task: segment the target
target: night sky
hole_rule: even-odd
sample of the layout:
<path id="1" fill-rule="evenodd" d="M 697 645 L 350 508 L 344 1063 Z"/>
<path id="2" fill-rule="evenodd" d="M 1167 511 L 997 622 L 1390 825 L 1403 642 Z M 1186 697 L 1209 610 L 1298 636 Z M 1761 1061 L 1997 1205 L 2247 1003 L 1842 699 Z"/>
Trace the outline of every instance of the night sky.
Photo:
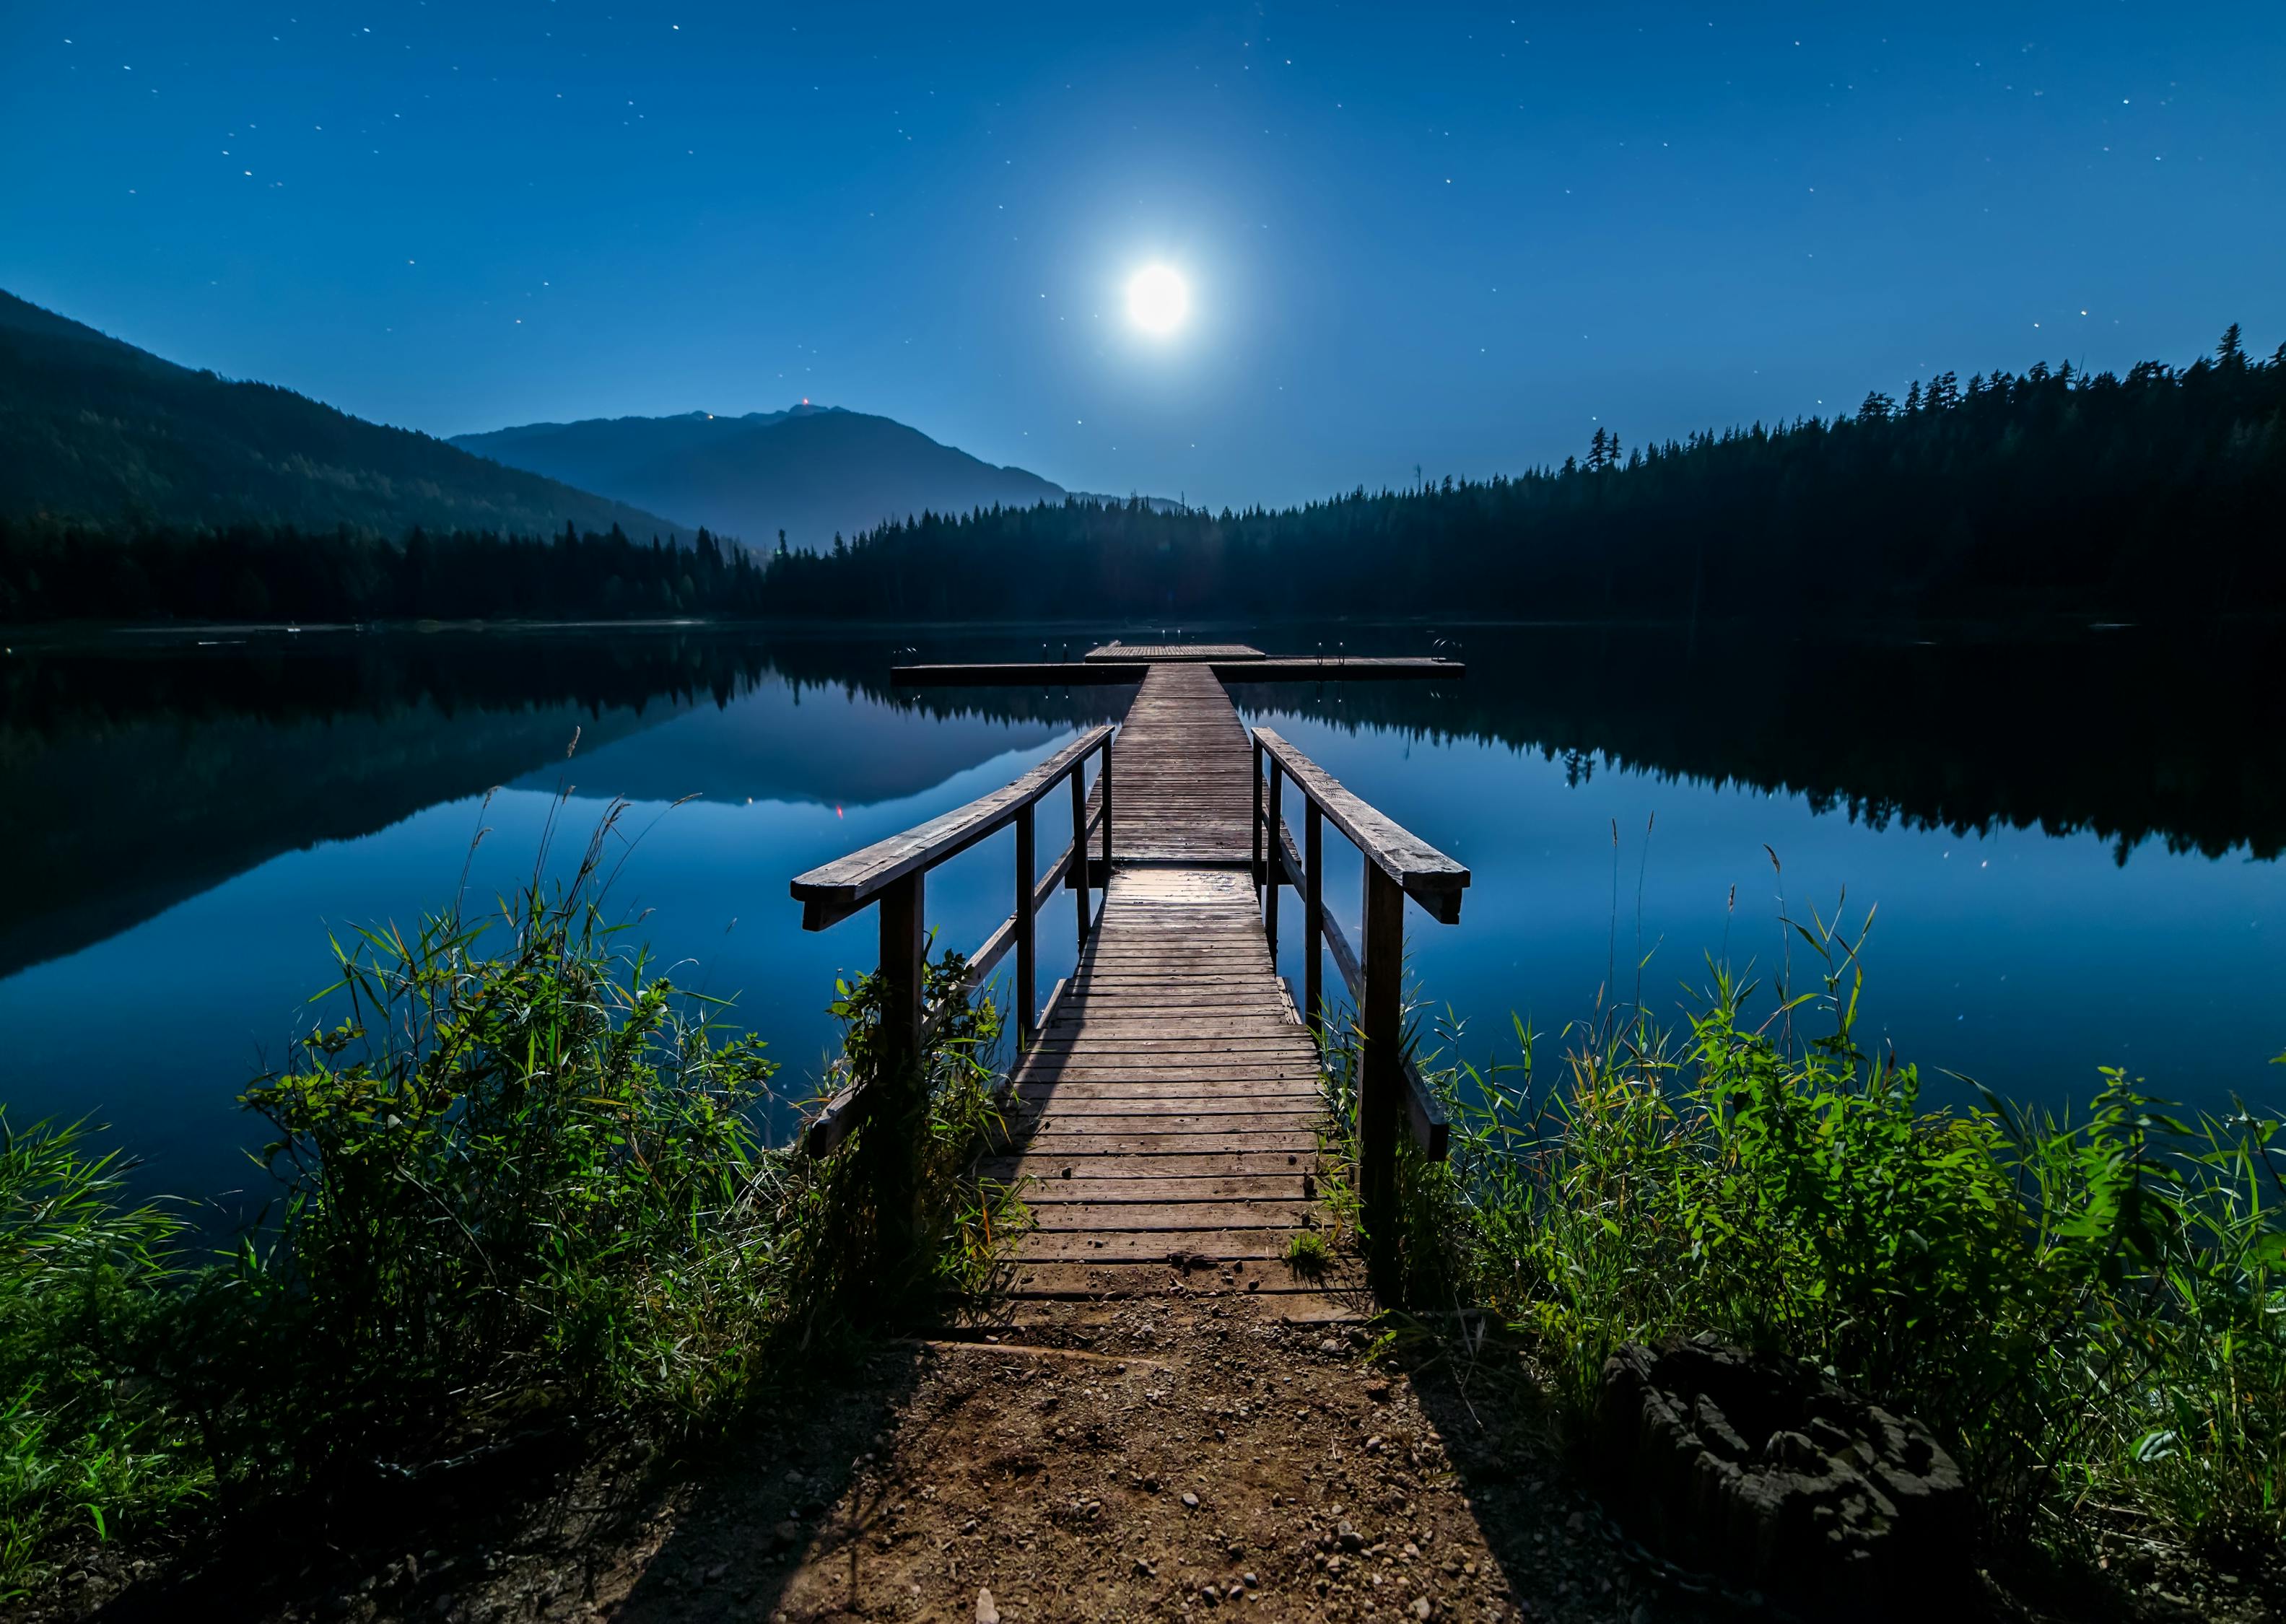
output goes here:
<path id="1" fill-rule="evenodd" d="M 1836 410 L 1935 371 L 2190 358 L 2235 319 L 2260 352 L 2286 338 L 2286 4 L 2254 3 L 1567 7 L 949 5 L 756 7 L 651 0 L 206 4 L 0 3 L 0 286 L 185 363 L 286 384 L 366 416 L 447 434 L 545 418 L 778 408 L 803 398 L 879 413 L 1073 487 L 1240 504 L 1558 461 L 1606 423 L 1629 445 L 1704 426 Z M 1155 262 L 1188 280 L 1192 318 L 1163 338 L 1128 320 L 1123 284 Z"/>

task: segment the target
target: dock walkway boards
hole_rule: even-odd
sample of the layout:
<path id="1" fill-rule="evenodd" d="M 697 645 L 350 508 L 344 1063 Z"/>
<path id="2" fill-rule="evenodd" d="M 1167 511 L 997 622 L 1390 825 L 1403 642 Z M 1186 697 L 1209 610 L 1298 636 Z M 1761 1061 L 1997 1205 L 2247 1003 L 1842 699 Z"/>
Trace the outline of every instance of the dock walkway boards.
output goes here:
<path id="1" fill-rule="evenodd" d="M 1014 1073 L 1010 1148 L 984 1171 L 1017 1185 L 1037 1226 L 1014 1246 L 1005 1288 L 1010 1299 L 1121 1297 L 1179 1289 L 1321 1302 L 1344 1281 L 1298 1275 L 1284 1260 L 1293 1235 L 1329 1223 L 1318 1197 L 1319 1135 L 1326 1122 L 1318 1051 L 1272 960 L 1251 878 L 1252 745 L 1226 690 L 1203 664 L 1151 666 L 1112 750 L 1114 863 L 1100 918 L 1075 972 Z"/>
<path id="2" fill-rule="evenodd" d="M 1161 864 L 1249 868 L 1253 862 L 1252 742 L 1226 690 L 1210 667 L 1201 664 L 1155 664 L 1147 669 L 1112 747 L 1114 865 Z M 1100 790 L 1091 798 L 1090 816 Z"/>

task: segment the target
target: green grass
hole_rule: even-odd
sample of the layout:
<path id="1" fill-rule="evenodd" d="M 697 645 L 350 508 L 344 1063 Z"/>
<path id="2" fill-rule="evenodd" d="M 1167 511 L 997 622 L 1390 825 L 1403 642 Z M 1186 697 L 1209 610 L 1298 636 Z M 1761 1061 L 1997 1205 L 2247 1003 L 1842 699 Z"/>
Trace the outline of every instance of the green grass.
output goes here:
<path id="1" fill-rule="evenodd" d="M 1574 1030 L 1558 1062 L 1519 1024 L 1515 1059 L 1496 1066 L 1429 1065 L 1454 1123 L 1446 1163 L 1403 1157 L 1404 1297 L 1416 1310 L 1487 1310 L 1524 1340 L 1565 1411 L 1579 1418 L 1592 1406 L 1604 1361 L 1618 1344 L 1711 1329 L 1738 1343 L 1806 1359 L 1930 1423 L 1958 1455 L 1979 1494 L 1995 1549 L 2036 1547 L 2092 1564 L 2100 1540 L 2119 1533 L 2222 1564 L 2275 1561 L 2286 1530 L 2286 1230 L 2280 1226 L 2282 1123 L 2244 1112 L 2186 1116 L 2118 1071 L 2103 1072 L 2091 1111 L 2077 1119 L 2006 1108 L 1925 1110 L 1913 1067 L 1861 1051 L 1855 1036 L 1861 943 L 1822 921 L 1802 933 L 1820 956 L 1823 986 L 1812 995 L 1768 997 L 1715 965 L 1696 1014 L 1670 1032 L 1636 1017 Z M 1338 1054 L 1329 1074 L 1337 1108 L 1352 1084 Z"/>
<path id="2" fill-rule="evenodd" d="M 485 918 L 447 910 L 409 931 L 375 930 L 335 944 L 339 975 L 287 1066 L 248 1087 L 243 1102 L 272 1127 L 264 1158 L 278 1179 L 272 1219 L 219 1259 L 187 1251 L 185 1226 L 165 1208 L 124 1202 L 117 1162 L 91 1155 L 77 1129 L 43 1129 L 0 1139 L 0 1593 L 22 1593 L 83 1542 L 228 1517 L 387 1465 L 414 1466 L 532 1426 L 631 1423 L 686 1432 L 719 1425 L 770 1377 L 895 1317 L 918 1297 L 982 1287 L 995 1242 L 1023 1219 L 1010 1193 L 973 1176 L 975 1145 L 992 1120 L 997 1011 L 961 997 L 956 957 L 929 965 L 929 987 L 949 1012 L 922 1058 L 917 1246 L 893 1258 L 878 1246 L 863 1126 L 828 1158 L 767 1144 L 757 1129 L 776 1068 L 720 1004 L 677 989 L 603 913 L 602 877 L 619 809 L 614 807 L 562 886 L 532 885 Z M 876 1070 L 879 986 L 871 976 L 836 987 L 845 1039 L 834 1084 Z"/>
<path id="3" fill-rule="evenodd" d="M 1332 1248 L 1323 1235 L 1313 1230 L 1304 1230 L 1290 1236 L 1282 1256 L 1290 1271 L 1305 1279 L 1317 1280 L 1323 1278 L 1332 1266 L 1335 1258 Z"/>
<path id="4" fill-rule="evenodd" d="M 80 1124 L 13 1131 L 0 1114 L 0 1380 L 6 1396 L 0 1415 L 0 1600 L 16 1596 L 41 1570 L 45 1551 L 70 1537 L 104 1539 L 157 1525 L 205 1495 L 210 1478 L 186 1422 L 131 1375 L 169 1300 L 171 1272 L 163 1257 L 183 1226 L 165 1209 L 124 1203 L 119 1160 L 91 1152 Z"/>

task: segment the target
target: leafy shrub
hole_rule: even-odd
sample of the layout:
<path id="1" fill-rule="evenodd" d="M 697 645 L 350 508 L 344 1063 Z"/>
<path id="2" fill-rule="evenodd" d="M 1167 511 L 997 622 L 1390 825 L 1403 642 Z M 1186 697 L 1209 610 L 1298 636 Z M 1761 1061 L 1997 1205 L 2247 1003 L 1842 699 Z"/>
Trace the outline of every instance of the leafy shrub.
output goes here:
<path id="1" fill-rule="evenodd" d="M 2280 1123 L 2243 1113 L 2186 1120 L 2111 1070 L 2084 1122 L 2004 1108 L 1924 1111 L 1914 1068 L 1862 1052 L 1854 1040 L 1860 947 L 1822 922 L 1803 934 L 1825 961 L 1823 993 L 1788 998 L 1759 1024 L 1745 1015 L 1756 989 L 1720 967 L 1687 1033 L 1665 1034 L 1640 1019 L 1580 1033 L 1552 1080 L 1539 1076 L 1533 1036 L 1518 1028 L 1520 1059 L 1508 1065 L 1430 1067 L 1454 1124 L 1447 1162 L 1400 1158 L 1407 1300 L 1423 1308 L 1486 1307 L 1532 1342 L 1573 1415 L 1592 1405 L 1604 1360 L 1620 1343 L 1711 1329 L 1740 1344 L 1807 1360 L 1938 1429 L 1980 1489 L 1995 1535 L 2071 1545 L 2095 1522 L 2128 1520 L 2193 1548 L 2273 1549 L 2286 1529 L 2286 1235 L 2278 1214 Z M 1808 1005 L 1827 1012 L 1831 1030 L 1795 1042 L 1792 1023 Z"/>

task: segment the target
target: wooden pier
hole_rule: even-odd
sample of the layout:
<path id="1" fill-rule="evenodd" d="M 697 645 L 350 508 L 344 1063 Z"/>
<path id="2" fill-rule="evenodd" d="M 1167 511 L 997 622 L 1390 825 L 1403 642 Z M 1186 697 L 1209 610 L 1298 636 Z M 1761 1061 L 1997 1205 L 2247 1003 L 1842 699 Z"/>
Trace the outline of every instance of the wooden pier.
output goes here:
<path id="1" fill-rule="evenodd" d="M 983 1171 L 1017 1187 L 1036 1224 L 1011 1247 L 1005 1283 L 1012 1299 L 1101 1298 L 1170 1289 L 1313 1299 L 1339 1283 L 1288 1265 L 1296 1234 L 1331 1229 L 1320 1147 L 1330 1124 L 1321 1076 L 1328 1052 L 1354 1045 L 1359 1083 L 1357 1177 L 1374 1277 L 1395 1264 L 1392 1202 L 1399 1135 L 1409 1131 L 1424 1155 L 1443 1155 L 1444 1123 L 1402 1049 L 1403 909 L 1409 895 L 1437 920 L 1456 923 L 1468 871 L 1386 819 L 1267 729 L 1249 734 L 1220 674 L 1288 665 L 1242 645 L 1100 649 L 1084 662 L 1093 673 L 1134 669 L 1137 690 L 1119 727 L 1095 729 L 1000 792 L 793 880 L 810 929 L 879 904 L 887 1052 L 909 1058 L 926 1042 L 933 1014 L 921 1002 L 926 871 L 1004 828 L 1017 832 L 1012 914 L 971 960 L 970 988 L 981 988 L 1010 955 L 1018 1050 L 1008 1078 L 1007 1138 Z M 827 1151 L 863 1122 L 894 1213 L 923 1100 L 879 1084 L 829 1101 L 808 1129 L 812 1150 Z M 1034 972 L 1036 916 L 1060 884 L 1076 891 L 1078 966 L 1040 1010 Z M 1328 822 L 1365 855 L 1362 942 L 1350 943 L 1322 902 L 1323 830 Z M 1032 836 L 1036 807 L 1060 789 L 1069 795 L 1076 839 L 1041 874 Z M 1290 988 L 1276 969 L 1281 887 L 1299 895 L 1304 986 Z M 1000 667 L 918 667 L 920 682 L 960 670 L 973 682 L 1043 680 Z M 1344 981 L 1350 1014 L 1332 1026 L 1321 974 L 1328 958 Z M 1304 832 L 1297 841 L 1284 815 L 1288 791 L 1300 797 Z M 1386 674 L 1383 662 L 1341 661 L 1351 679 Z"/>

